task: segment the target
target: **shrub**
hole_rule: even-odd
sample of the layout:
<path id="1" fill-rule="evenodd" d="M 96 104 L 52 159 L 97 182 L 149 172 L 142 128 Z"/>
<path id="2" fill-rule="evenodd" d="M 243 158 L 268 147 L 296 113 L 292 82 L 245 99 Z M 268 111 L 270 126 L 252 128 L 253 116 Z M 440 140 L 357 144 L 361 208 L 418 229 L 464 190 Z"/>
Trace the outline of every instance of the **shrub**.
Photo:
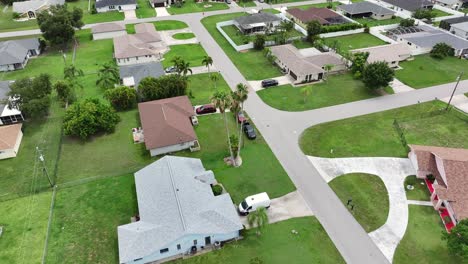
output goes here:
<path id="1" fill-rule="evenodd" d="M 415 20 L 410 18 L 406 18 L 408 19 L 402 19 L 399 24 L 399 25 L 403 27 L 407 27 L 414 26 L 415 22 Z"/>
<path id="2" fill-rule="evenodd" d="M 158 78 L 148 77 L 144 78 L 140 83 L 138 88 L 140 95 L 144 101 L 148 101 L 161 99 L 179 96 L 186 95 L 187 89 L 187 78 L 184 77 L 177 74 L 172 74 L 170 75 L 166 75 Z"/>
<path id="3" fill-rule="evenodd" d="M 94 3 L 93 5 L 92 3 L 91 14 L 97 14 L 97 11 Z"/>
<path id="4" fill-rule="evenodd" d="M 437 43 L 432 49 L 430 52 L 430 56 L 437 59 L 442 59 L 448 56 L 454 56 L 454 49 L 449 45 L 445 43 Z"/>
<path id="5" fill-rule="evenodd" d="M 16 12 L 15 13 L 14 11 L 12 15 L 13 19 L 19 19 L 20 18 L 20 14 Z"/>
<path id="6" fill-rule="evenodd" d="M 213 185 L 212 188 L 213 194 L 216 196 L 221 195 L 223 191 L 223 189 L 221 185 L 217 184 L 218 185 Z"/>
<path id="7" fill-rule="evenodd" d="M 464 219 L 459 221 L 457 225 L 452 229 L 450 233 L 446 232 L 443 232 L 443 239 L 446 240 L 448 249 L 451 254 L 459 257 L 464 260 L 468 259 L 468 239 L 467 241 L 468 233 L 468 219 Z"/>
<path id="8" fill-rule="evenodd" d="M 370 29 L 366 24 L 364 28 L 364 33 L 369 33 L 370 31 Z"/>
<path id="9" fill-rule="evenodd" d="M 393 79 L 394 75 L 394 70 L 389 67 L 386 62 L 375 62 L 365 66 L 362 75 L 362 80 L 366 87 L 370 89 L 379 89 L 388 86 Z"/>
<path id="10" fill-rule="evenodd" d="M 137 98 L 136 94 L 136 90 L 128 87 L 123 86 L 112 89 L 109 89 L 105 91 L 104 96 L 116 110 L 125 110 L 133 108 L 136 104 Z"/>
<path id="11" fill-rule="evenodd" d="M 355 23 L 344 23 L 346 24 L 333 25 L 327 26 L 323 26 L 321 29 L 321 33 L 329 33 L 334 32 L 351 30 L 358 29 L 364 27 L 363 25 Z"/>
<path id="12" fill-rule="evenodd" d="M 434 175 L 430 174 L 425 177 L 432 183 L 434 183 L 435 179 Z"/>
<path id="13" fill-rule="evenodd" d="M 254 49 L 259 50 L 263 50 L 263 49 L 265 45 L 265 36 L 266 35 L 260 34 L 255 35 L 255 36 L 253 44 L 254 44 Z"/>

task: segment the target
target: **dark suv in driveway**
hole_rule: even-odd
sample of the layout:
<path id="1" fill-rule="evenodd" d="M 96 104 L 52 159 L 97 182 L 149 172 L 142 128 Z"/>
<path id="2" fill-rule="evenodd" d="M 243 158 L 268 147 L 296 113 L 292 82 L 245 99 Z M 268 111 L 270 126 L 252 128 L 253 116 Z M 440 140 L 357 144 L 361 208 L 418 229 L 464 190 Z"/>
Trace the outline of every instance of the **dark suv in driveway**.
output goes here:
<path id="1" fill-rule="evenodd" d="M 243 125 L 243 130 L 248 139 L 252 139 L 250 140 L 256 139 L 256 134 L 255 130 L 252 125 L 248 122 L 244 122 Z"/>
<path id="2" fill-rule="evenodd" d="M 196 114 L 199 115 L 205 114 L 214 113 L 217 111 L 216 107 L 213 106 L 215 105 L 209 104 L 201 106 L 197 108 L 196 109 Z"/>
<path id="3" fill-rule="evenodd" d="M 271 79 L 266 79 L 268 80 L 263 80 L 261 83 L 262 87 L 265 88 L 269 87 L 276 86 L 279 84 L 277 80 Z"/>

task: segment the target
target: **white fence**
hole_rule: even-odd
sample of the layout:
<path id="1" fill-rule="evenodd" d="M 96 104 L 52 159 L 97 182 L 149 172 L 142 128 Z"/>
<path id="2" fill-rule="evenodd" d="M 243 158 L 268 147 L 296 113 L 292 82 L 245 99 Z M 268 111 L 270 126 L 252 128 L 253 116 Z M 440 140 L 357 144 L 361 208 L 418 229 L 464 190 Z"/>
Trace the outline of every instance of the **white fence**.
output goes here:
<path id="1" fill-rule="evenodd" d="M 325 38 L 335 37 L 342 36 L 350 35 L 359 33 L 363 33 L 364 32 L 364 28 L 361 28 L 357 29 L 344 31 L 340 31 L 327 33 L 320 34 L 320 37 Z"/>

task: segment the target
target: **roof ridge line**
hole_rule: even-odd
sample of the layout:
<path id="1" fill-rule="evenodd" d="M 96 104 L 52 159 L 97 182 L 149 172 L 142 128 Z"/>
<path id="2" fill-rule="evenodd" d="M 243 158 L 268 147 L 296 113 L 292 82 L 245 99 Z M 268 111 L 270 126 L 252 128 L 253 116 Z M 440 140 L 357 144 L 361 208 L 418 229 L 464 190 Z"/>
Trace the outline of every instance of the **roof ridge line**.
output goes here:
<path id="1" fill-rule="evenodd" d="M 182 223 L 182 224 L 184 231 L 187 231 L 187 228 L 184 219 L 184 215 L 183 215 L 179 197 L 177 191 L 178 191 L 176 188 L 173 176 L 173 172 L 172 168 L 171 163 L 168 157 L 166 157 L 168 166 L 170 179 L 171 179 L 172 189 L 174 193 L 176 200 L 178 208 L 178 210 Z"/>

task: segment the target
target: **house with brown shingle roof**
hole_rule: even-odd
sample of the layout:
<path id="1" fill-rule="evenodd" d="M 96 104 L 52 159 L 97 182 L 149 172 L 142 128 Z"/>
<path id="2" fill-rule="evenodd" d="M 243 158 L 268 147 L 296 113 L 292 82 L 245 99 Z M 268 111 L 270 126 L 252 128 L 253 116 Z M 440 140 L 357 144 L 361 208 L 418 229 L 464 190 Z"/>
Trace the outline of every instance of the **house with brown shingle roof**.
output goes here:
<path id="1" fill-rule="evenodd" d="M 439 147 L 432 146 L 410 145 L 409 157 L 417 172 L 417 177 L 425 180 L 431 195 L 431 201 L 434 207 L 439 213 L 448 232 L 461 220 L 468 218 L 468 149 Z"/>
<path id="2" fill-rule="evenodd" d="M 330 25 L 347 23 L 348 21 L 343 17 L 339 14 L 327 8 L 316 8 L 312 7 L 305 10 L 297 8 L 289 9 L 286 10 L 286 16 L 300 26 L 306 28 L 307 23 L 313 21 L 318 21 L 322 25 Z"/>
<path id="3" fill-rule="evenodd" d="M 198 139 L 191 123 L 191 117 L 195 115 L 193 106 L 187 96 L 181 96 L 170 98 L 140 103 L 138 105 L 146 149 L 150 151 L 151 156 L 161 155 L 187 149 L 194 151 L 199 150 L 199 146 Z"/>
<path id="4" fill-rule="evenodd" d="M 4 126 L 0 126 L 0 160 L 10 158 L 16 157 L 22 140 L 23 134 L 21 129 L 23 124 L 19 123 L 17 124 L 8 125 Z"/>

